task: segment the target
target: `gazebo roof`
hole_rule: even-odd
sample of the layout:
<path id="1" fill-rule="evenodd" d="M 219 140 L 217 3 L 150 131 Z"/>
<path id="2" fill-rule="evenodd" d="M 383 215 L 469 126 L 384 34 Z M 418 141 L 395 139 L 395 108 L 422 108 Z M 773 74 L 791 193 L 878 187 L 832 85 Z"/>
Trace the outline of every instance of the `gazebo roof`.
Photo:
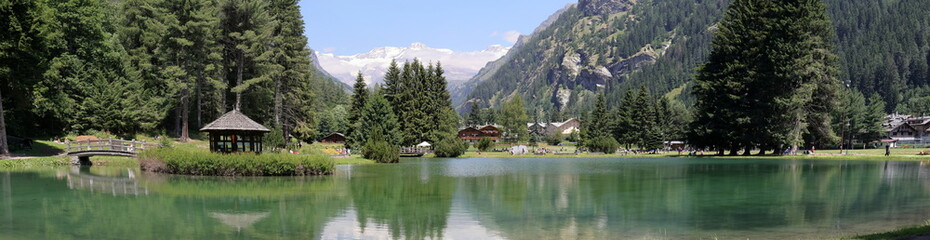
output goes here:
<path id="1" fill-rule="evenodd" d="M 237 110 L 232 110 L 200 129 L 200 131 L 249 131 L 270 132 L 269 129 L 249 118 Z"/>

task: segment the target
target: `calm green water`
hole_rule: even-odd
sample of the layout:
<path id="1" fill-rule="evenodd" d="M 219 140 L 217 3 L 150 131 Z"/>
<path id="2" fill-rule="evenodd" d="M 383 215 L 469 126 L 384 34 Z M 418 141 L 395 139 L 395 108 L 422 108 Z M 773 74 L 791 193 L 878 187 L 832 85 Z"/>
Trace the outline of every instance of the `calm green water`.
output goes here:
<path id="1" fill-rule="evenodd" d="M 605 159 L 414 159 L 393 165 L 340 166 L 336 176 L 299 178 L 217 178 L 156 175 L 120 168 L 65 168 L 26 172 L 0 172 L 0 239 L 380 239 L 403 238 L 505 239 L 747 239 L 790 239 L 831 238 L 893 229 L 899 226 L 920 224 L 930 219 L 930 162 L 794 161 L 782 160 Z"/>

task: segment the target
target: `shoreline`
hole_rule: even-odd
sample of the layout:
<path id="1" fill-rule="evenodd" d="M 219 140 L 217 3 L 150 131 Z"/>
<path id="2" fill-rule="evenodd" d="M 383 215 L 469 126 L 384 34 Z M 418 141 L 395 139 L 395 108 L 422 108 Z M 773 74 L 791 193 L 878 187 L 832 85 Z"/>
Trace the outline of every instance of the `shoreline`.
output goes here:
<path id="1" fill-rule="evenodd" d="M 686 160 L 691 159 L 721 159 L 734 160 L 747 159 L 756 160 L 760 159 L 773 160 L 817 160 L 832 161 L 843 160 L 866 161 L 900 161 L 904 162 L 925 161 L 930 161 L 930 156 L 908 155 L 894 155 L 890 156 L 876 155 L 807 155 L 785 156 L 722 156 L 712 155 L 694 156 L 671 154 L 637 154 L 633 155 L 601 154 L 557 155 L 550 154 L 542 155 L 526 154 L 492 153 L 484 152 L 480 154 L 473 152 L 467 152 L 458 158 L 443 158 L 447 159 L 479 159 L 483 158 L 516 159 L 541 158 L 560 159 L 605 158 L 628 159 L 671 158 Z M 65 156 L 55 155 L 57 156 L 21 156 L 17 158 L 0 160 L 0 171 L 9 170 L 18 170 L 34 168 L 66 166 L 70 166 L 70 159 Z M 91 157 L 92 166 L 123 167 L 140 167 L 139 162 L 137 158 L 116 157 Z M 375 162 L 355 155 L 348 157 L 332 158 L 335 165 L 362 165 L 375 164 Z M 432 154 L 427 154 L 424 158 L 437 158 Z"/>

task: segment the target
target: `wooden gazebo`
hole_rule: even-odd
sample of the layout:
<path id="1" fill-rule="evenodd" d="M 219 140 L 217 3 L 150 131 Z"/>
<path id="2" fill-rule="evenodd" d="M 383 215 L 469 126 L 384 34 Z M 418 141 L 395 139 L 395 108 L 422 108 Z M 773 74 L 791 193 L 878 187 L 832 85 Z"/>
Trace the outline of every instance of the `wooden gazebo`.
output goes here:
<path id="1" fill-rule="evenodd" d="M 223 115 L 214 121 L 203 127 L 200 131 L 209 133 L 210 141 L 210 148 L 211 152 L 231 153 L 247 152 L 262 153 L 262 140 L 265 133 L 270 132 L 270 130 L 259 124 L 246 116 L 236 109 Z"/>

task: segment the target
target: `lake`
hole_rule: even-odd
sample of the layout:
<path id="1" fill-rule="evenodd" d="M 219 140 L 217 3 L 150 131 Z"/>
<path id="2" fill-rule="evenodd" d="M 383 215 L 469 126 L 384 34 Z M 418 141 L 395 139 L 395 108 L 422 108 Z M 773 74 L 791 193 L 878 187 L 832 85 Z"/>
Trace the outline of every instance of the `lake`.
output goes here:
<path id="1" fill-rule="evenodd" d="M 68 167 L 16 172 L 0 172 L 0 239 L 348 239 L 437 238 L 460 239 L 740 239 L 833 238 L 893 229 L 930 220 L 930 162 L 832 161 L 736 159 L 679 159 L 673 158 L 613 159 L 422 159 L 403 159 L 401 164 L 339 166 L 335 176 L 242 178 L 189 177 L 143 173 L 136 169 L 97 167 Z"/>

